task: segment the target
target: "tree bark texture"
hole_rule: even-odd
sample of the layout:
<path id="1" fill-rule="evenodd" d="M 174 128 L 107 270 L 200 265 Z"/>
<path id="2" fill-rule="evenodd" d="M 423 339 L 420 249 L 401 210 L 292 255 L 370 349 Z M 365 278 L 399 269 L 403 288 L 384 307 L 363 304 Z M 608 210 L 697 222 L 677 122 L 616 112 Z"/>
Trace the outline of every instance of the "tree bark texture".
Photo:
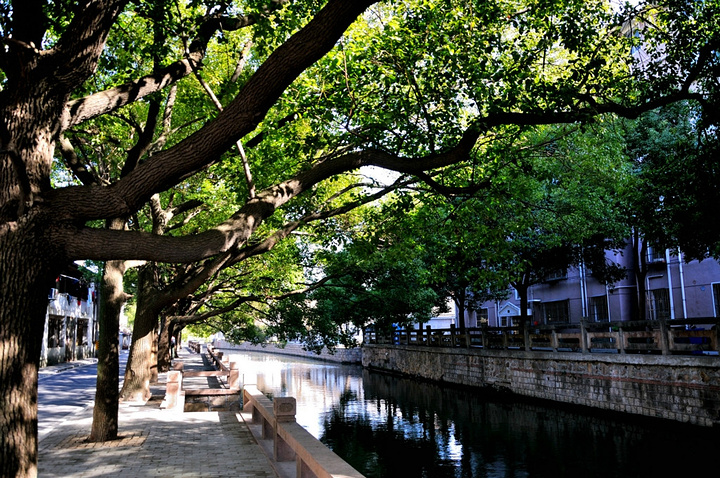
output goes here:
<path id="1" fill-rule="evenodd" d="M 0 344 L 0 476 L 35 476 L 37 461 L 37 375 L 47 307 L 47 295 L 52 281 L 68 262 L 67 256 L 51 239 L 52 217 L 36 199 L 50 187 L 49 175 L 52 158 L 57 118 L 52 115 L 62 110 L 58 106 L 64 103 L 59 94 L 47 81 L 39 78 L 31 78 L 36 81 L 30 86 L 16 84 L 17 88 L 8 87 L 0 93 L 0 213 Z M 37 63 L 31 61 L 26 75 L 39 75 Z"/>
<path id="2" fill-rule="evenodd" d="M 152 357 L 156 357 L 156 332 L 159 311 L 152 301 L 155 291 L 154 280 L 155 264 L 148 264 L 140 269 L 138 276 L 138 301 L 135 320 L 133 327 L 133 336 L 125 372 L 123 386 L 120 394 L 121 400 L 135 402 L 148 400 L 151 394 L 149 385 L 153 380 L 153 375 L 157 379 L 157 369 Z"/>
<path id="3" fill-rule="evenodd" d="M 125 270 L 125 261 L 106 261 L 103 273 L 103 280 L 100 297 L 100 303 L 98 349 L 97 385 L 91 430 L 89 440 L 95 442 L 102 442 L 116 439 L 118 434 L 119 382 L 119 328 L 121 309 L 127 299 L 123 289 L 123 277 Z"/>
<path id="4" fill-rule="evenodd" d="M 35 476 L 37 459 L 37 385 L 40 354 L 47 304 L 47 295 L 51 282 L 52 272 L 49 259 L 38 253 L 38 228 L 32 224 L 19 224 L 15 234 L 0 235 L 0 276 L 2 280 L 2 298 L 0 302 L 0 379 L 0 476 Z"/>
<path id="5" fill-rule="evenodd" d="M 161 316 L 161 325 L 160 332 L 158 336 L 158 353 L 157 368 L 159 373 L 170 371 L 171 362 L 170 337 L 173 333 L 174 325 L 171 318 L 163 313 Z"/>

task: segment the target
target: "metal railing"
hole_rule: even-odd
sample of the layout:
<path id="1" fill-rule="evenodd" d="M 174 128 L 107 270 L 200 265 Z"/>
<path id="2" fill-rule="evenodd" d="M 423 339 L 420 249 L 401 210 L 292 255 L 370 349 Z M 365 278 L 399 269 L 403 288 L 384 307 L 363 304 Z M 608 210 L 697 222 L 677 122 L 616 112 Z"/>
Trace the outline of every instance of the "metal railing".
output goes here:
<path id="1" fill-rule="evenodd" d="M 386 344 L 440 347 L 458 347 L 513 350 L 591 353 L 646 353 L 668 355 L 719 355 L 720 319 L 714 317 L 696 319 L 665 321 L 642 321 L 592 322 L 584 320 L 579 323 L 550 324 L 504 327 L 492 327 L 486 326 L 467 328 L 463 331 L 454 326 L 444 329 L 432 329 L 429 325 L 422 329 L 399 329 L 381 332 L 366 328 L 364 339 L 366 344 Z"/>

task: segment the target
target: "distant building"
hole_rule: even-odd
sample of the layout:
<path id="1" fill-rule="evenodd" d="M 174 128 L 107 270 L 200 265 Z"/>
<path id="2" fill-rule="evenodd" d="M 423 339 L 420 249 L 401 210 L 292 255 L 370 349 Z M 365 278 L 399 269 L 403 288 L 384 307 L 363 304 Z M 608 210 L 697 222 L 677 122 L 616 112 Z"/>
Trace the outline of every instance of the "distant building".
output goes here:
<path id="1" fill-rule="evenodd" d="M 40 361 L 41 366 L 45 366 L 94 356 L 95 352 L 95 347 L 94 343 L 97 337 L 97 295 L 95 284 L 86 282 L 75 266 L 71 267 L 58 276 L 53 286 L 48 292 L 48 302 Z"/>
<path id="2" fill-rule="evenodd" d="M 528 293 L 528 315 L 532 323 L 539 324 L 566 323 L 578 323 L 583 318 L 592 321 L 620 321 L 637 320 L 637 289 L 632 262 L 632 248 L 620 254 L 608 253 L 607 258 L 628 268 L 626 278 L 614 284 L 604 285 L 594 278 L 591 270 L 584 267 L 572 267 L 545 278 L 543 282 L 530 287 Z M 678 255 L 665 250 L 656 251 L 648 247 L 647 263 L 648 271 L 645 280 L 647 318 L 652 320 L 663 319 L 669 320 L 720 317 L 720 264 L 712 259 L 685 263 L 682 254 Z M 516 325 L 520 315 L 520 299 L 512 288 L 507 299 L 484 303 L 478 311 L 466 311 L 466 326 L 475 327 L 485 320 L 489 326 L 500 327 Z M 434 328 L 447 328 L 442 320 L 433 319 L 427 324 Z M 458 324 L 457 311 L 453 306 L 455 317 L 454 324 Z"/>

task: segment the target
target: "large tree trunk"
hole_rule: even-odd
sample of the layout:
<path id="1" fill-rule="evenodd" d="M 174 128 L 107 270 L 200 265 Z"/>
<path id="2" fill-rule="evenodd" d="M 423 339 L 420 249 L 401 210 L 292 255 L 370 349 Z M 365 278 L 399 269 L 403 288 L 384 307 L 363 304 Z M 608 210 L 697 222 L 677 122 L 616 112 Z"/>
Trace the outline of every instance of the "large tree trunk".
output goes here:
<path id="1" fill-rule="evenodd" d="M 43 204 L 36 202 L 39 195 L 50 188 L 50 173 L 54 145 L 53 138 L 56 124 L 52 115 L 64 101 L 52 95 L 52 85 L 41 81 L 28 85 L 28 76 L 14 82 L 10 77 L 0 93 L 0 410 L 0 476 L 35 476 L 37 472 L 37 378 L 44 325 L 47 309 L 47 295 L 52 281 L 66 264 L 67 259 L 49 239 L 53 216 L 43 212 Z M 27 62 L 25 74 L 32 75 L 37 64 Z"/>
<path id="2" fill-rule="evenodd" d="M 98 353 L 97 386 L 91 431 L 89 441 L 102 442 L 116 439 L 118 434 L 119 370 L 119 351 L 118 336 L 121 310 L 127 298 L 123 288 L 123 278 L 125 271 L 125 261 L 106 261 L 103 273 L 103 280 L 100 298 L 100 330 L 98 340 Z"/>
<path id="3" fill-rule="evenodd" d="M 149 399 L 151 394 L 149 386 L 153 379 L 153 375 L 157 378 L 157 370 L 153 363 L 153 357 L 156 353 L 156 329 L 158 321 L 158 311 L 153 303 L 153 297 L 155 293 L 154 280 L 154 264 L 149 264 L 140 269 L 138 276 L 138 300 L 135 320 L 133 328 L 133 335 L 120 398 L 124 401 L 145 401 Z"/>
<path id="4" fill-rule="evenodd" d="M 170 337 L 174 332 L 174 324 L 169 316 L 163 314 L 161 317 L 161 330 L 158 339 L 158 354 L 157 369 L 160 373 L 169 371 L 172 358 L 170 348 Z"/>
<path id="5" fill-rule="evenodd" d="M 52 252 L 47 244 L 42 245 L 42 237 L 38 232 L 36 224 L 21 220 L 14 231 L 0 228 L 0 276 L 2 280 L 2 293 L 0 297 L 0 379 L 0 477 L 35 476 L 37 464 L 37 385 L 39 362 L 45 317 L 47 309 L 47 295 L 53 275 L 59 271 L 50 269 L 51 265 L 58 267 L 62 265 L 60 260 L 53 261 Z"/>

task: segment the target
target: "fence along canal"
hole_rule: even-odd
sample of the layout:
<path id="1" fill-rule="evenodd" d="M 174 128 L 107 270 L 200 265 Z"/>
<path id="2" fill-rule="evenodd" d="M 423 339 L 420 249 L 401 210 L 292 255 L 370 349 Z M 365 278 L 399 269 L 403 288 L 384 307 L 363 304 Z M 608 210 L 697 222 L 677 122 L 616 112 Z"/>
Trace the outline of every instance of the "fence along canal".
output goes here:
<path id="1" fill-rule="evenodd" d="M 365 330 L 364 341 L 369 344 L 397 344 L 448 347 L 456 347 L 535 351 L 630 354 L 635 353 L 646 353 L 668 355 L 718 355 L 720 339 L 720 319 L 714 317 L 671 321 L 632 321 L 598 322 L 582 321 L 578 323 L 545 324 L 505 327 L 469 327 L 463 332 L 454 326 L 444 329 L 432 329 L 429 325 L 423 329 L 402 329 L 381 331 Z"/>

